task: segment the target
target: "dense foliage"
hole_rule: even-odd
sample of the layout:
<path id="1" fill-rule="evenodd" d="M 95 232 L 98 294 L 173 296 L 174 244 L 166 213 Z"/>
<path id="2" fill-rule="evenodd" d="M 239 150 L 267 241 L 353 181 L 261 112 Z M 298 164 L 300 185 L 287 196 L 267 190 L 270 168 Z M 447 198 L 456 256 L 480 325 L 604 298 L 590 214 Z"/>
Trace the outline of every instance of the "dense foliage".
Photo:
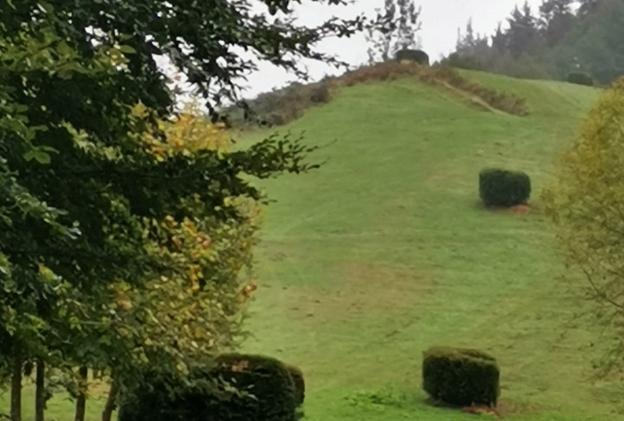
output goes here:
<path id="1" fill-rule="evenodd" d="M 618 339 L 613 350 L 614 354 L 607 362 L 606 368 L 621 368 L 621 355 L 624 350 L 621 327 L 624 314 L 624 250 L 621 246 L 624 236 L 624 190 L 622 182 L 624 176 L 624 80 L 620 80 L 608 91 L 590 114 L 581 131 L 579 139 L 562 160 L 557 176 L 557 182 L 546 196 L 549 212 L 558 226 L 560 244 L 570 266 L 578 270 L 570 279 L 575 281 L 578 272 L 588 281 L 588 295 L 597 302 L 598 315 L 603 319 L 601 325 L 612 326 Z"/>
<path id="2" fill-rule="evenodd" d="M 226 355 L 218 358 L 214 366 L 194 368 L 185 379 L 160 372 L 150 372 L 134 390 L 126 395 L 120 411 L 120 421 L 285 421 L 295 421 L 297 405 L 293 380 L 285 365 L 276 360 L 260 356 Z M 189 384 L 188 379 L 194 380 Z"/>
<path id="3" fill-rule="evenodd" d="M 537 15 L 526 2 L 522 8 L 516 7 L 504 26 L 500 25 L 495 34 L 490 37 L 476 34 L 470 23 L 458 41 L 456 52 L 447 58 L 447 62 L 457 66 L 480 69 L 524 77 L 566 79 L 567 75 L 574 72 L 586 73 L 601 84 L 608 84 L 624 73 L 624 46 L 620 41 L 624 33 L 624 0 L 584 0 L 577 2 L 570 0 L 544 0 Z"/>
<path id="4" fill-rule="evenodd" d="M 445 403 L 460 406 L 483 405 L 496 406 L 500 392 L 500 371 L 495 359 L 482 351 L 453 348 L 432 348 L 425 353 L 423 364 L 423 388 L 431 397 Z"/>
<path id="5" fill-rule="evenodd" d="M 84 0 L 70 2 L 55 0 L 24 0 L 4 2 L 0 11 L 0 311 L 1 363 L 12 375 L 12 421 L 20 421 L 22 369 L 37 360 L 37 384 L 44 388 L 46 369 L 60 371 L 77 402 L 76 420 L 84 419 L 88 369 L 104 370 L 114 378 L 113 392 L 132 383 L 136 369 L 152 363 L 184 373 L 197 354 L 212 353 L 235 344 L 241 307 L 244 303 L 242 270 L 247 266 L 253 241 L 255 205 L 263 196 L 250 182 L 251 177 L 267 178 L 284 171 L 301 172 L 312 168 L 302 160 L 310 149 L 288 138 L 272 137 L 246 150 L 227 151 L 220 147 L 224 134 L 215 110 L 224 99 L 237 100 L 237 81 L 255 68 L 258 59 L 300 73 L 299 57 L 336 61 L 313 50 L 315 43 L 327 35 L 347 36 L 361 27 L 361 20 L 326 22 L 316 28 L 302 28 L 289 19 L 289 1 L 219 0 L 215 2 Z M 213 121 L 189 121 L 189 116 L 175 115 L 176 93 L 160 62 L 167 62 L 201 95 Z M 341 4 L 341 0 L 320 0 L 316 3 Z M 45 401 L 38 399 L 38 413 Z"/>
<path id="6" fill-rule="evenodd" d="M 509 207 L 526 203 L 530 197 L 531 189 L 531 182 L 529 176 L 522 172 L 511 171 L 499 169 L 484 169 L 479 175 L 479 183 L 480 197 L 486 206 L 494 206 Z"/>

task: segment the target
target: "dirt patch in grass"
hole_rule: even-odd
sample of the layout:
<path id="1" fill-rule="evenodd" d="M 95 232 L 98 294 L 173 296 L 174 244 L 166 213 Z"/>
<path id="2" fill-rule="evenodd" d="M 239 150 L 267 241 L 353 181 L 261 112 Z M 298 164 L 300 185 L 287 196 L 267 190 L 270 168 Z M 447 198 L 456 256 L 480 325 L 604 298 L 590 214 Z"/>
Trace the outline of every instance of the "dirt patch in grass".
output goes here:
<path id="1" fill-rule="evenodd" d="M 343 288 L 351 292 L 350 300 L 353 307 L 363 311 L 396 309 L 400 310 L 411 307 L 427 293 L 427 287 L 424 277 L 415 271 L 404 268 L 394 267 L 387 265 L 359 262 L 345 262 L 341 270 L 344 275 L 345 282 Z"/>
<path id="2" fill-rule="evenodd" d="M 336 267 L 337 281 L 330 286 L 309 285 L 285 287 L 280 293 L 282 300 L 286 300 L 291 304 L 287 307 L 294 318 L 314 320 L 316 324 L 320 321 L 334 322 L 357 320 L 372 313 L 381 313 L 388 315 L 399 312 L 411 311 L 415 303 L 428 293 L 429 286 L 422 275 L 405 268 L 362 262 L 345 262 Z"/>
<path id="3" fill-rule="evenodd" d="M 517 205 L 510 208 L 511 212 L 515 214 L 521 215 L 525 215 L 531 212 L 531 208 L 529 205 L 525 204 L 520 204 L 522 205 Z"/>
<path id="4" fill-rule="evenodd" d="M 427 399 L 427 403 L 432 406 L 439 408 L 444 408 L 478 416 L 487 416 L 491 418 L 503 419 L 514 416 L 523 415 L 534 415 L 540 413 L 540 409 L 536 406 L 504 400 L 499 401 L 498 405 L 493 408 L 486 406 L 480 406 L 458 407 L 446 404 L 442 402 Z"/>

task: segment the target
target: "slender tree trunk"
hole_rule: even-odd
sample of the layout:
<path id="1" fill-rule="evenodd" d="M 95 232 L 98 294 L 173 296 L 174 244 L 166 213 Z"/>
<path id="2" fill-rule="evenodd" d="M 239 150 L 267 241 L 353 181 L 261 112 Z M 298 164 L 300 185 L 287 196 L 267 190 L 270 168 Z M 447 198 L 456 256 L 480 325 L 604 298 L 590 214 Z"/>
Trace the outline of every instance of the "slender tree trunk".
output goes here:
<path id="1" fill-rule="evenodd" d="M 13 362 L 13 366 L 11 380 L 11 421 L 22 421 L 22 388 L 23 366 L 23 360 L 21 356 L 15 355 Z"/>
<path id="2" fill-rule="evenodd" d="M 46 402 L 45 379 L 45 364 L 43 360 L 38 360 L 36 364 L 36 371 L 35 388 L 36 386 L 35 395 L 35 421 L 45 421 L 45 408 Z"/>
<path id="3" fill-rule="evenodd" d="M 85 421 L 86 406 L 86 402 L 88 389 L 88 367 L 81 367 L 78 372 L 79 378 L 79 391 L 76 403 L 75 414 L 74 421 Z"/>
<path id="4" fill-rule="evenodd" d="M 111 421 L 113 413 L 116 408 L 117 404 L 117 400 L 119 392 L 119 385 L 117 381 L 113 378 L 105 405 L 102 414 L 102 421 Z"/>

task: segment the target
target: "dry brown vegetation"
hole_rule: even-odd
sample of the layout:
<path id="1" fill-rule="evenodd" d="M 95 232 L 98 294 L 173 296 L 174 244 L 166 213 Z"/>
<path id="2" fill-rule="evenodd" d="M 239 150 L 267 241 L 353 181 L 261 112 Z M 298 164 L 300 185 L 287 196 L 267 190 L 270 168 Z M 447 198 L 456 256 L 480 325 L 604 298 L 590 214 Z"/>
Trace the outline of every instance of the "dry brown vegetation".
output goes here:
<path id="1" fill-rule="evenodd" d="M 416 77 L 425 82 L 439 86 L 449 90 L 476 105 L 482 105 L 484 109 L 496 110 L 515 115 L 524 116 L 530 114 L 525 99 L 515 95 L 494 90 L 467 79 L 456 70 L 445 66 L 438 66 L 428 67 L 415 64 L 407 64 L 395 62 L 388 62 L 370 66 L 364 67 L 348 73 L 336 79 L 335 82 L 348 86 L 375 81 L 385 81 L 408 77 Z"/>
<path id="2" fill-rule="evenodd" d="M 308 84 L 294 83 L 284 88 L 263 94 L 248 103 L 253 113 L 250 118 L 244 119 L 241 113 L 234 113 L 229 120 L 238 127 L 253 124 L 272 126 L 284 125 L 301 117 L 306 109 L 329 102 L 336 88 L 380 81 L 390 81 L 408 77 L 415 77 L 426 83 L 438 86 L 456 96 L 461 100 L 484 111 L 501 112 L 525 117 L 529 112 L 525 100 L 515 95 L 488 88 L 466 78 L 457 70 L 444 66 L 436 66 L 430 67 L 412 63 L 387 62 L 369 66 L 365 66 L 338 77 L 328 78 L 320 82 Z"/>

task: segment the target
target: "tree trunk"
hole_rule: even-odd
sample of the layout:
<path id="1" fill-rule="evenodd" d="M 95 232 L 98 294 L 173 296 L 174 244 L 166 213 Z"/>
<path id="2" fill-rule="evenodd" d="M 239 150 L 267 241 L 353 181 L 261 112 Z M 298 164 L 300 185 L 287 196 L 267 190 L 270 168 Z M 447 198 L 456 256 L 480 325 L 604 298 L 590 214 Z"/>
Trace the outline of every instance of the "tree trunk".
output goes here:
<path id="1" fill-rule="evenodd" d="M 86 402 L 88 389 L 88 367 L 81 367 L 78 372 L 79 378 L 79 391 L 78 396 L 76 401 L 76 405 L 74 421 L 85 421 L 86 406 Z"/>
<path id="2" fill-rule="evenodd" d="M 22 421 L 22 393 L 23 361 L 21 357 L 17 355 L 14 357 L 11 381 L 11 410 L 10 408 L 11 421 Z"/>
<path id="3" fill-rule="evenodd" d="M 105 406 L 102 413 L 102 421 L 111 421 L 113 413 L 116 408 L 119 391 L 119 385 L 117 381 L 113 378 Z"/>
<path id="4" fill-rule="evenodd" d="M 38 360 L 36 365 L 35 394 L 35 421 L 45 421 L 45 408 L 46 402 L 45 379 L 45 364 L 42 360 Z"/>

